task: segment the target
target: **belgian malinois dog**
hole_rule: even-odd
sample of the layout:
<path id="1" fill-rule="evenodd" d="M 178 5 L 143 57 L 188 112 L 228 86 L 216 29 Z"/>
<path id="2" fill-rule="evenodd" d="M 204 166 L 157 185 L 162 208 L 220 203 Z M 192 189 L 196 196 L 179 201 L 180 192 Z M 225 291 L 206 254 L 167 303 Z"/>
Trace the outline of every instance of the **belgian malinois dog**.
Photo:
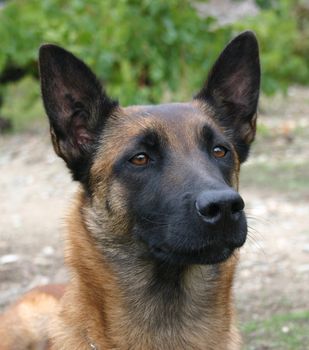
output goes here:
<path id="1" fill-rule="evenodd" d="M 50 349 L 78 350 L 240 350 L 240 337 L 237 330 L 233 305 L 232 286 L 239 248 L 246 242 L 247 227 L 243 200 L 237 191 L 240 164 L 246 160 L 256 129 L 256 115 L 260 82 L 260 71 L 258 45 L 254 33 L 247 31 L 232 40 L 218 58 L 201 90 L 190 102 L 140 106 L 122 107 L 108 96 L 95 76 L 83 62 L 62 48 L 52 45 L 41 46 L 39 62 L 43 101 L 50 123 L 51 136 L 55 151 L 66 162 L 75 180 L 81 184 L 74 206 L 68 219 L 66 262 L 71 271 L 71 280 L 59 304 L 52 302 L 53 311 L 59 309 L 49 327 Z M 46 299 L 52 293 L 45 290 Z"/>

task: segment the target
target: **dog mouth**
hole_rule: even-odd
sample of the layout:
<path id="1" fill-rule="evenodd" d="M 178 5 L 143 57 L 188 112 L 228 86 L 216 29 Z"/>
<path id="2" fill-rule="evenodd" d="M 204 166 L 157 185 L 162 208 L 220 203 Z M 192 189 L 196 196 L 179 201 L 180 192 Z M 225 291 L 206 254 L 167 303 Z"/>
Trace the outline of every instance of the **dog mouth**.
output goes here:
<path id="1" fill-rule="evenodd" d="M 183 266 L 192 265 L 212 265 L 221 263 L 229 259 L 237 249 L 243 246 L 246 240 L 247 234 L 247 227 L 245 218 L 243 214 L 242 220 L 238 219 L 236 223 L 232 223 L 229 227 L 225 227 L 210 225 L 202 225 L 190 227 L 179 227 L 175 224 L 171 229 L 171 224 L 166 230 L 162 232 L 161 228 L 154 230 L 148 230 L 146 236 L 144 228 L 141 229 L 137 226 L 135 233 L 137 239 L 145 244 L 142 255 L 148 258 L 156 260 L 161 263 L 166 264 Z"/>
<path id="2" fill-rule="evenodd" d="M 163 262 L 180 265 L 203 264 L 217 264 L 225 261 L 232 255 L 236 248 L 235 247 L 227 246 L 213 245 L 197 249 L 187 250 L 174 250 L 168 247 L 163 245 L 158 247 L 153 247 L 150 252 L 157 259 Z"/>

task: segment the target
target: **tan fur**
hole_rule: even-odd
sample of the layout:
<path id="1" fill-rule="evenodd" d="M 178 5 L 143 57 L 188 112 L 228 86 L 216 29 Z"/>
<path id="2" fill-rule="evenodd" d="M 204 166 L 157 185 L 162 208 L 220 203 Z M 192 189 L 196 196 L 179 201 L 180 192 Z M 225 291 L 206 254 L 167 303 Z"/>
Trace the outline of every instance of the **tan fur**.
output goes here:
<path id="1" fill-rule="evenodd" d="M 93 201 L 89 203 L 82 190 L 78 195 L 75 207 L 69 217 L 66 261 L 72 272 L 72 281 L 62 302 L 62 310 L 52 331 L 54 344 L 53 349 L 89 349 L 92 342 L 98 349 L 111 350 L 168 350 L 173 349 L 202 350 L 239 350 L 240 338 L 235 326 L 235 318 L 232 303 L 231 289 L 237 256 L 218 266 L 191 266 L 185 276 L 186 300 L 179 310 L 171 310 L 172 318 L 174 313 L 178 321 L 168 323 L 156 299 L 145 298 L 142 292 L 151 277 L 151 265 L 140 266 L 137 262 L 132 272 L 126 271 L 126 284 L 122 279 L 123 271 L 119 270 L 105 259 L 100 247 L 101 237 L 130 231 L 130 223 L 123 219 L 126 215 L 126 190 L 115 180 L 111 181 L 110 176 L 112 165 L 117 157 L 123 150 L 130 139 L 143 129 L 151 126 L 168 134 L 169 142 L 180 155 L 189 153 L 191 144 L 193 123 L 184 124 L 180 131 L 172 121 L 164 124 L 152 115 L 145 119 L 145 111 L 138 120 L 139 107 L 132 107 L 122 110 L 118 110 L 116 118 L 108 121 L 107 129 L 98 154 L 91 170 L 91 176 L 94 192 Z M 102 204 L 107 197 L 114 215 L 108 215 Z M 179 135 L 172 136 L 178 132 L 183 133 L 183 143 L 179 143 Z M 185 114 L 186 121 L 194 119 Z M 123 134 L 118 132 L 119 128 L 127 131 Z M 194 112 L 188 103 L 188 112 Z M 161 325 L 157 324 L 150 319 L 158 320 Z M 234 181 L 237 188 L 237 175 Z M 173 183 L 177 180 L 174 173 Z M 209 302 L 202 303 L 201 298 Z M 130 119 L 133 112 L 134 118 Z M 121 217 L 116 216 L 121 212 Z M 111 253 L 115 250 L 112 246 Z"/>
<path id="2" fill-rule="evenodd" d="M 53 286 L 40 287 L 33 290 L 24 296 L 22 300 L 11 306 L 4 314 L 0 316 L 0 350 L 44 350 L 48 348 L 48 327 L 52 319 L 55 315 L 59 306 L 58 300 L 63 295 L 64 287 L 59 285 L 51 285 Z"/>
<path id="3" fill-rule="evenodd" d="M 208 272 L 213 267 L 205 266 L 192 266 L 186 276 L 186 282 L 188 303 L 183 310 L 182 328 L 170 326 L 161 328 L 159 333 L 148 328 L 135 324 L 135 320 L 126 313 L 127 299 L 131 297 L 121 287 L 121 283 L 96 246 L 96 242 L 86 227 L 83 213 L 87 207 L 87 199 L 80 193 L 74 209 L 70 216 L 68 227 L 67 255 L 66 260 L 72 271 L 72 282 L 69 286 L 65 295 L 61 302 L 62 310 L 52 329 L 53 350 L 79 349 L 83 350 L 90 349 L 90 343 L 103 350 L 125 350 L 129 349 L 142 350 L 169 350 L 173 349 L 204 350 L 230 350 L 239 349 L 240 337 L 234 325 L 235 321 L 234 311 L 231 305 L 231 287 L 237 256 L 220 265 L 219 277 L 215 279 L 209 278 Z M 204 305 L 205 313 L 194 325 L 186 321 L 186 315 L 198 313 L 203 310 L 194 310 L 194 305 L 199 304 L 198 299 L 205 294 L 209 294 L 210 304 Z M 156 312 L 151 300 L 141 300 L 139 305 L 146 318 L 153 317 Z M 147 280 L 148 268 L 138 271 L 142 276 L 142 281 L 135 279 L 130 282 L 139 284 L 140 289 Z"/>
<path id="4" fill-rule="evenodd" d="M 240 337 L 237 330 L 232 298 L 232 285 L 235 268 L 238 258 L 236 254 L 225 262 L 218 265 L 194 265 L 187 268 L 183 277 L 184 291 L 182 298 L 179 302 L 172 300 L 170 304 L 166 304 L 156 296 L 146 295 L 145 290 L 152 276 L 153 267 L 151 261 L 143 264 L 133 254 L 119 251 L 116 247 L 108 245 L 109 238 L 119 235 L 119 239 L 128 239 L 131 226 L 130 220 L 126 220 L 127 208 L 126 190 L 122 184 L 112 177 L 112 167 L 118 155 L 122 153 L 130 139 L 146 128 L 152 127 L 166 135 L 176 154 L 176 162 L 185 162 L 190 169 L 199 169 L 193 165 L 197 158 L 189 156 L 194 142 L 192 130 L 205 123 L 205 107 L 195 102 L 191 104 L 178 104 L 179 109 L 184 113 L 176 120 L 163 120 L 147 112 L 147 108 L 132 107 L 115 111 L 113 116 L 107 121 L 106 130 L 90 172 L 90 182 L 93 193 L 91 201 L 81 188 L 77 195 L 76 200 L 68 219 L 66 251 L 66 262 L 71 272 L 71 280 L 61 301 L 61 305 L 57 306 L 55 298 L 43 292 L 21 302 L 17 308 L 11 309 L 4 317 L 4 323 L 12 325 L 17 316 L 22 337 L 29 337 L 37 340 L 40 331 L 45 334 L 38 326 L 35 334 L 31 332 L 29 317 L 24 315 L 28 304 L 34 302 L 35 306 L 31 312 L 40 312 L 48 304 L 46 315 L 50 316 L 48 324 L 52 350 L 87 350 L 94 346 L 98 350 L 237 350 L 240 346 Z M 16 336 L 10 332 L 6 345 L 0 350 L 25 349 L 17 346 Z M 177 173 L 168 171 L 166 175 L 177 187 Z M 237 162 L 234 172 L 233 184 L 237 189 L 239 165 Z M 126 264 L 112 263 L 114 255 L 121 255 Z M 219 128 L 209 117 L 207 121 L 214 127 Z M 108 199 L 111 213 L 104 207 Z M 52 313 L 59 308 L 60 312 L 56 314 Z M 28 349 L 43 349 L 38 346 Z M 120 133 L 119 128 L 126 131 Z"/>
<path id="5" fill-rule="evenodd" d="M 53 44 L 42 45 L 39 54 L 39 67 L 43 102 L 49 119 L 52 142 L 56 153 L 65 161 L 75 180 L 80 182 L 80 187 L 68 218 L 65 258 L 71 273 L 71 280 L 60 302 L 61 288 L 41 288 L 31 292 L 3 315 L 0 320 L 0 350 L 234 350 L 240 350 L 241 342 L 236 323 L 232 292 L 233 279 L 238 259 L 238 250 L 245 242 L 247 230 L 243 199 L 237 194 L 240 163 L 246 160 L 256 129 L 256 113 L 260 82 L 260 72 L 258 43 L 253 33 L 247 30 L 231 41 L 221 54 L 211 70 L 205 83 L 192 102 L 127 107 L 123 108 L 108 96 L 96 77 L 85 64 L 68 51 Z"/>

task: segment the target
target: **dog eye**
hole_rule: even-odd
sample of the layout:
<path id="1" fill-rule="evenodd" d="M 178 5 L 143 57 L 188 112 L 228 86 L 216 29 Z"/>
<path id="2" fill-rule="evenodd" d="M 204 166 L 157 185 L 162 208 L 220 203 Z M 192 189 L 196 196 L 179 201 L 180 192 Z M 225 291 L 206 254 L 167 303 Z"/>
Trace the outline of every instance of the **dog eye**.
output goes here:
<path id="1" fill-rule="evenodd" d="M 148 164 L 150 160 L 150 158 L 147 154 L 143 153 L 140 153 L 136 155 L 129 160 L 131 163 L 137 166 L 144 166 Z"/>
<path id="2" fill-rule="evenodd" d="M 226 156 L 224 155 L 226 155 L 228 151 L 225 147 L 221 146 L 215 146 L 212 151 L 213 154 L 215 158 L 222 158 Z"/>

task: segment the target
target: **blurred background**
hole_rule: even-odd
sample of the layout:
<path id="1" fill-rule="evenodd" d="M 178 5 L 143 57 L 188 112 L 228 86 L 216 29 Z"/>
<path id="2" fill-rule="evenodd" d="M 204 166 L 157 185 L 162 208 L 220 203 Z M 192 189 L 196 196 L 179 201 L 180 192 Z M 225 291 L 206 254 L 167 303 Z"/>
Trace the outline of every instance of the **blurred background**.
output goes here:
<path id="1" fill-rule="evenodd" d="M 216 57 L 232 37 L 246 29 L 255 30 L 260 44 L 262 69 L 262 95 L 260 100 L 258 132 L 250 160 L 243 166 L 240 191 L 246 200 L 250 229 L 248 241 L 243 249 L 235 289 L 240 326 L 245 339 L 244 349 L 303 349 L 309 349 L 309 327 L 309 0 L 217 0 L 205 1 L 183 0 L 97 0 L 52 0 L 0 1 L 0 277 L 0 309 L 4 307 L 34 285 L 67 280 L 67 273 L 63 265 L 63 219 L 76 185 L 72 182 L 63 162 L 55 156 L 50 144 L 47 122 L 40 98 L 37 65 L 38 48 L 43 43 L 57 43 L 86 61 L 103 82 L 109 94 L 125 105 L 189 100 L 199 89 Z"/>

